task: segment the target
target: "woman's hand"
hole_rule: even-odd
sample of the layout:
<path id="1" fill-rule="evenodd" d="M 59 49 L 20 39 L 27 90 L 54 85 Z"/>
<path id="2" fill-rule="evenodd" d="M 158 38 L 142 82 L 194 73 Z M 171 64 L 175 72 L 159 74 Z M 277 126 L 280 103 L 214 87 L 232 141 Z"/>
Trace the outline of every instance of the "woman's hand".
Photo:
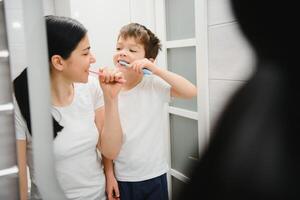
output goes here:
<path id="1" fill-rule="evenodd" d="M 100 85 L 103 91 L 104 95 L 104 97 L 112 99 L 116 98 L 122 87 L 122 86 L 126 81 L 122 72 L 115 68 L 104 68 L 99 70 L 99 75 L 100 73 L 99 79 Z"/>

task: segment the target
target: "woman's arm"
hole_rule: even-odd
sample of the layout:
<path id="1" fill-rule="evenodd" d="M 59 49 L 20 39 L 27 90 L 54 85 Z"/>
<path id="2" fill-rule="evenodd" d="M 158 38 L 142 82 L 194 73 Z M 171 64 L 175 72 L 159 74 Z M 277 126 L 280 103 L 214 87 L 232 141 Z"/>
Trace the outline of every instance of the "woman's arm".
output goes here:
<path id="1" fill-rule="evenodd" d="M 114 199 L 118 199 L 119 197 L 119 193 L 118 184 L 115 178 L 114 174 L 114 170 L 113 161 L 107 158 L 102 154 L 102 159 L 104 167 L 104 171 L 106 179 L 106 192 L 109 200 Z M 104 109 L 103 107 L 96 110 L 96 112 L 95 116 L 96 116 L 95 120 L 96 126 L 100 134 L 102 132 L 104 124 L 105 119 L 104 116 Z M 101 137 L 99 137 L 97 148 L 101 151 Z M 117 147 L 118 150 L 121 147 Z"/>
<path id="2" fill-rule="evenodd" d="M 95 115 L 96 115 L 95 122 L 97 127 L 100 134 L 100 136 L 98 142 L 98 147 L 103 155 L 107 158 L 112 160 L 116 158 L 120 150 L 122 142 L 122 131 L 119 118 L 117 101 L 113 102 L 115 101 L 110 102 L 105 101 L 105 108 L 101 108 L 97 109 Z"/>
<path id="3" fill-rule="evenodd" d="M 96 122 L 98 129 L 101 134 L 100 135 L 99 147 L 103 155 L 109 159 L 114 160 L 117 156 L 120 150 L 122 143 L 122 137 L 123 135 L 121 126 L 120 121 L 118 107 L 118 95 L 122 87 L 122 84 L 126 82 L 122 73 L 117 70 L 112 70 L 107 68 L 100 70 L 99 82 L 103 92 L 104 102 L 104 108 L 100 108 L 96 110 Z"/>
<path id="4" fill-rule="evenodd" d="M 17 140 L 17 155 L 18 159 L 19 175 L 19 182 L 20 196 L 20 200 L 27 200 L 28 191 L 27 174 L 27 166 L 26 147 L 26 140 Z"/>

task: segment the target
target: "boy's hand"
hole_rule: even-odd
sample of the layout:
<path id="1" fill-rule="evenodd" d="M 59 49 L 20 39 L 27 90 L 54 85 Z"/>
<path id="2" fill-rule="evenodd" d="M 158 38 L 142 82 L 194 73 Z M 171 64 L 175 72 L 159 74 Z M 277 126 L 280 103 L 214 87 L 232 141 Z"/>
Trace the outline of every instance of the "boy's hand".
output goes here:
<path id="1" fill-rule="evenodd" d="M 120 199 L 120 195 L 117 181 L 115 177 L 113 176 L 115 175 L 107 175 L 106 178 L 106 191 L 108 199 L 109 200 L 118 200 Z"/>
<path id="2" fill-rule="evenodd" d="M 157 67 L 156 66 L 154 63 L 154 60 L 145 58 L 143 59 L 137 60 L 131 63 L 130 65 L 132 69 L 133 70 L 138 73 L 143 73 L 142 69 L 143 70 L 145 68 L 149 70 L 153 73 L 155 73 Z"/>
<path id="3" fill-rule="evenodd" d="M 99 74 L 100 74 L 98 78 L 105 97 L 115 98 L 121 90 L 122 86 L 126 81 L 122 72 L 114 68 L 104 68 L 99 70 Z"/>

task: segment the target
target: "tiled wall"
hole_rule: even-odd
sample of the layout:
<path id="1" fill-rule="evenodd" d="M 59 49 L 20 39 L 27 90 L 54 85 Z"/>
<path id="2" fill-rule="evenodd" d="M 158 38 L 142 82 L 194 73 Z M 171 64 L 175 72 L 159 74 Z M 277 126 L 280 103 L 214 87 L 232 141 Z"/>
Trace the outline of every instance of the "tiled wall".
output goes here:
<path id="1" fill-rule="evenodd" d="M 213 127 L 215 122 L 219 116 L 232 94 L 242 85 L 245 83 L 253 71 L 254 58 L 253 53 L 240 31 L 237 23 L 231 11 L 230 2 L 229 0 L 208 0 L 208 43 L 209 53 L 208 51 L 209 59 L 209 88 L 210 118 L 211 126 Z"/>

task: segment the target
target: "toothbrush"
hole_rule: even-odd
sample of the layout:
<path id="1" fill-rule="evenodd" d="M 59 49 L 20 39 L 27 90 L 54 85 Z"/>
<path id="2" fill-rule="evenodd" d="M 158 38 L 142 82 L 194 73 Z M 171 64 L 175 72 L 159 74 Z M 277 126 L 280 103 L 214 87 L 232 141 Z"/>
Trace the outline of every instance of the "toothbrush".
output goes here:
<path id="1" fill-rule="evenodd" d="M 143 74 L 146 75 L 150 75 L 153 73 L 151 71 L 145 68 L 143 70 Z M 118 63 L 124 66 L 129 67 L 130 65 L 126 62 L 121 60 L 117 62 L 120 62 Z"/>
<path id="2" fill-rule="evenodd" d="M 94 74 L 98 74 L 96 75 L 100 76 L 100 72 L 97 72 L 89 69 L 89 72 Z"/>

